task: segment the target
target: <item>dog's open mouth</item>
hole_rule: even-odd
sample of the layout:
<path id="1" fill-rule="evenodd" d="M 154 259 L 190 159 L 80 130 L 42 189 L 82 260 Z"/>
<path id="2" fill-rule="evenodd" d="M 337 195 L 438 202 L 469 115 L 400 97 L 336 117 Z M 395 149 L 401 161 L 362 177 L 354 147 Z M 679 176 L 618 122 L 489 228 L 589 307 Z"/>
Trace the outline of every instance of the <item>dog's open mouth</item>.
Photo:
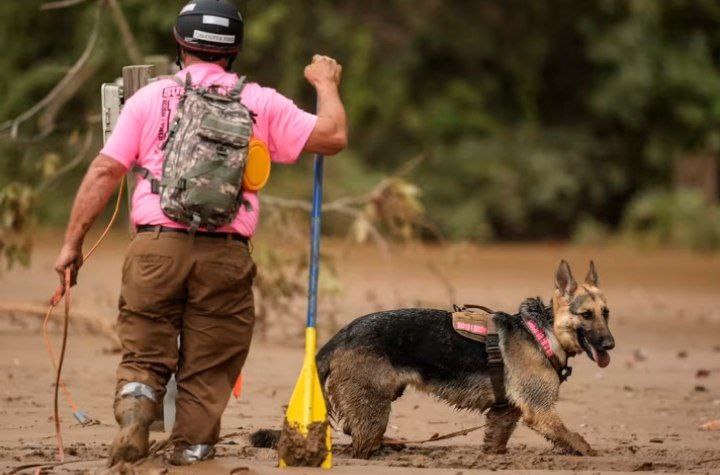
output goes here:
<path id="1" fill-rule="evenodd" d="M 596 362 L 599 367 L 603 368 L 609 365 L 610 361 L 610 356 L 608 352 L 593 345 L 590 340 L 580 328 L 578 331 L 578 338 L 581 345 L 586 352 L 589 358 Z"/>

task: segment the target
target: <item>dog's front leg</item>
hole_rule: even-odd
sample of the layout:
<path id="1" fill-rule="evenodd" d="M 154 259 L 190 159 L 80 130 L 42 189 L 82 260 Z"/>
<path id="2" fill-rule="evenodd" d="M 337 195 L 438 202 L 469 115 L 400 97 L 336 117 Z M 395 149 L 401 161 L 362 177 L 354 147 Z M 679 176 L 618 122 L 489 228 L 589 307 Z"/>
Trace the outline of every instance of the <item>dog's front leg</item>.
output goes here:
<path id="1" fill-rule="evenodd" d="M 552 409 L 538 411 L 536 410 L 528 409 L 523 411 L 523 421 L 531 428 L 545 437 L 564 453 L 576 455 L 596 455 L 596 453 L 580 434 L 573 432 L 566 428 L 558 414 Z"/>
<path id="2" fill-rule="evenodd" d="M 514 430 L 522 412 L 517 407 L 511 406 L 504 408 L 492 408 L 487 412 L 486 419 L 486 426 L 483 449 L 485 453 L 492 454 L 502 454 L 507 452 L 507 443 Z"/>

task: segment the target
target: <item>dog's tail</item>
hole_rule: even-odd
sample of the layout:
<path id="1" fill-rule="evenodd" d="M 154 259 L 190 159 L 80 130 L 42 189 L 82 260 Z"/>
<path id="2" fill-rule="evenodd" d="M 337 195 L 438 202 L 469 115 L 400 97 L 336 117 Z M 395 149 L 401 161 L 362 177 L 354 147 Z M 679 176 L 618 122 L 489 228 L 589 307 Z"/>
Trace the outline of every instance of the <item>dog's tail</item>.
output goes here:
<path id="1" fill-rule="evenodd" d="M 267 448 L 276 449 L 280 438 L 281 431 L 274 429 L 260 429 L 250 434 L 249 439 L 252 447 L 261 448 Z"/>

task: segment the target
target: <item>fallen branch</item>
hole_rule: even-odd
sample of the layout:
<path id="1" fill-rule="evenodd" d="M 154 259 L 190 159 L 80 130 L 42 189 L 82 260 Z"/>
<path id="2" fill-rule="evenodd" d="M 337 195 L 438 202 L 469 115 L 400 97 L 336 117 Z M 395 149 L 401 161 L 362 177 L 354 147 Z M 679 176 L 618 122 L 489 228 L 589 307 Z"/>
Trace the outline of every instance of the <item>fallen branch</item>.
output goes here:
<path id="1" fill-rule="evenodd" d="M 357 219 L 365 219 L 368 225 L 371 235 L 377 244 L 384 253 L 389 253 L 389 245 L 375 225 L 365 218 L 362 212 L 349 206 L 345 205 L 340 200 L 323 204 L 322 209 L 323 212 L 334 212 L 348 216 Z M 307 201 L 296 199 L 285 198 L 268 195 L 263 195 L 261 198 L 263 205 L 272 206 L 287 209 L 304 211 L 310 213 L 312 209 L 312 204 Z"/>
<path id="2" fill-rule="evenodd" d="M 387 241 L 364 208 L 370 204 L 377 203 L 398 179 L 414 170 L 425 158 L 420 155 L 403 164 L 396 172 L 380 181 L 375 187 L 367 193 L 355 196 L 344 197 L 322 204 L 322 211 L 326 213 L 338 213 L 349 217 L 366 226 L 368 233 L 385 254 L 389 254 L 389 246 Z M 261 202 L 266 206 L 289 210 L 296 210 L 308 213 L 312 212 L 312 204 L 305 200 L 267 195 L 261 195 Z"/>
<path id="3" fill-rule="evenodd" d="M 11 471 L 8 472 L 8 475 L 19 473 L 22 471 L 34 468 L 39 469 L 34 473 L 43 473 L 44 470 L 61 466 L 66 465 L 87 462 L 96 462 L 103 461 L 106 459 L 79 459 L 75 460 L 60 462 L 42 462 L 26 464 L 14 467 Z"/>
<path id="4" fill-rule="evenodd" d="M 61 1 L 56 1 L 44 3 L 40 6 L 40 10 L 46 11 L 49 10 L 60 9 L 69 7 L 77 5 L 83 3 L 88 0 L 59 0 Z"/>
<path id="5" fill-rule="evenodd" d="M 93 29 L 85 49 L 73 66 L 69 69 L 67 73 L 49 93 L 35 105 L 14 119 L 9 120 L 0 124 L 0 132 L 6 132 L 9 130 L 12 138 L 17 138 L 19 126 L 36 115 L 63 94 L 66 88 L 72 88 L 79 74 L 83 69 L 90 58 L 95 48 L 99 36 L 101 20 L 101 12 L 104 5 L 103 1 L 99 0 L 97 4 L 97 8 L 95 16 Z"/>
<path id="6" fill-rule="evenodd" d="M 402 446 L 410 444 L 423 444 L 429 442 L 439 441 L 466 435 L 485 427 L 486 423 L 481 425 L 476 426 L 442 435 L 434 434 L 428 439 L 410 441 L 402 439 L 382 439 L 382 445 L 398 446 Z"/>
<path id="7" fill-rule="evenodd" d="M 71 320 L 76 328 L 80 328 L 89 333 L 99 335 L 107 338 L 118 348 L 120 344 L 115 331 L 114 325 L 94 315 L 73 311 L 71 315 Z M 7 315 L 12 316 L 23 315 L 37 318 L 40 320 L 44 319 L 47 312 L 47 307 L 40 305 L 10 302 L 0 302 L 0 317 Z"/>

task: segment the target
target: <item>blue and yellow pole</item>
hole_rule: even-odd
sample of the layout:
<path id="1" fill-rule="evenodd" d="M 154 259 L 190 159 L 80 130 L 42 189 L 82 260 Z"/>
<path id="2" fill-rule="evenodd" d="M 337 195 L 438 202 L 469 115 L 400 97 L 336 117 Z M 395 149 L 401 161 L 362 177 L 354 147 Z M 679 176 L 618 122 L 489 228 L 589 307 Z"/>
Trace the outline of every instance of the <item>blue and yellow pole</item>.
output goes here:
<path id="1" fill-rule="evenodd" d="M 313 423 L 327 423 L 327 411 L 319 380 L 315 358 L 317 342 L 316 330 L 317 299 L 320 251 L 321 218 L 323 186 L 323 167 L 324 157 L 318 153 L 315 157 L 314 166 L 314 180 L 313 201 L 311 217 L 311 240 L 308 303 L 306 330 L 305 355 L 302 369 L 291 398 L 286 414 L 287 422 L 293 427 L 304 435 L 308 436 L 308 427 Z M 331 427 L 327 424 L 326 444 L 327 454 L 323 460 L 321 467 L 331 469 L 332 461 Z M 280 458 L 279 467 L 287 466 L 286 462 Z"/>

